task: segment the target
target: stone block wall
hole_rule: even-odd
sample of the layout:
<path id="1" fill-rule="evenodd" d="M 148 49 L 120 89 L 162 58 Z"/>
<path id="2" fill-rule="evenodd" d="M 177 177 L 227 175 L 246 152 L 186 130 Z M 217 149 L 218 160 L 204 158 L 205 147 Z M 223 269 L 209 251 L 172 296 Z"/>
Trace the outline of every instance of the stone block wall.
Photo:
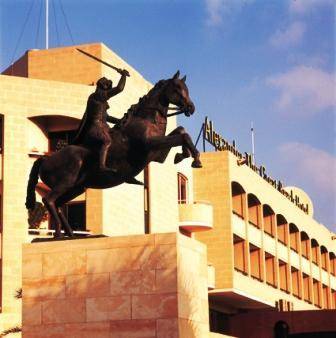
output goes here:
<path id="1" fill-rule="evenodd" d="M 229 164 L 227 152 L 212 152 L 201 154 L 201 160 L 204 168 L 193 170 L 194 194 L 195 200 L 210 202 L 213 207 L 213 220 L 214 228 L 210 231 L 199 232 L 194 235 L 196 239 L 206 244 L 208 249 L 208 255 L 209 263 L 214 266 L 216 273 L 216 289 L 233 288 L 233 273 L 234 269 L 233 262 L 233 247 L 232 243 L 231 212 L 230 198 L 231 194 L 231 185 L 228 179 L 229 175 Z"/>
<path id="2" fill-rule="evenodd" d="M 72 337 L 103 338 L 107 337 L 120 338 L 151 337 L 160 338 L 206 338 L 209 334 L 208 313 L 206 247 L 200 243 L 177 233 L 98 238 L 41 243 L 24 244 L 23 251 L 23 338 Z"/>

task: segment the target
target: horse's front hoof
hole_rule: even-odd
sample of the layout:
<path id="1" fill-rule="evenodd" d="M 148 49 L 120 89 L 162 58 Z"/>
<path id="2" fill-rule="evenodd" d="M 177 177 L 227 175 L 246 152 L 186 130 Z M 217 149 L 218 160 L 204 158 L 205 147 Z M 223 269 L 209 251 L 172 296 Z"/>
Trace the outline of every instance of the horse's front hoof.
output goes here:
<path id="1" fill-rule="evenodd" d="M 185 158 L 182 153 L 177 153 L 175 156 L 174 160 L 174 164 L 178 164 L 179 163 Z"/>
<path id="2" fill-rule="evenodd" d="M 202 168 L 202 164 L 200 160 L 196 159 L 192 162 L 191 166 L 194 168 Z"/>
<path id="3" fill-rule="evenodd" d="M 55 238 L 53 239 L 59 239 L 64 238 L 64 234 L 63 233 L 59 233 L 55 232 L 53 237 Z"/>

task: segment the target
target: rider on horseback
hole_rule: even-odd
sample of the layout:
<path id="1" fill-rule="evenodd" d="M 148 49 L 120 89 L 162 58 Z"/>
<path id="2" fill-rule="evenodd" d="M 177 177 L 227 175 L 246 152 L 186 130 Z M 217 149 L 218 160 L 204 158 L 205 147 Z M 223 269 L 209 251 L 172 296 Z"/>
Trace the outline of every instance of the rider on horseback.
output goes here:
<path id="1" fill-rule="evenodd" d="M 111 139 L 109 133 L 110 128 L 107 122 L 116 124 L 121 120 L 119 119 L 108 115 L 107 110 L 109 107 L 107 100 L 123 91 L 126 81 L 126 77 L 130 75 L 127 70 L 117 70 L 122 75 L 116 88 L 112 86 L 112 81 L 104 77 L 98 80 L 97 83 L 96 91 L 89 96 L 86 109 L 73 144 L 81 144 L 90 148 L 99 148 L 99 168 L 103 171 L 115 171 L 115 170 L 106 166 L 106 159 L 108 151 L 111 145 Z"/>

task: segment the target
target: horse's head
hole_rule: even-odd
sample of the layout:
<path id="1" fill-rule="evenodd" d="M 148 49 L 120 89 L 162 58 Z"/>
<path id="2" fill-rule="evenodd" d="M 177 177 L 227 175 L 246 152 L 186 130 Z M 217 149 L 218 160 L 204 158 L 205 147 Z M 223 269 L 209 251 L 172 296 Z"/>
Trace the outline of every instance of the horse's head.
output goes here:
<path id="1" fill-rule="evenodd" d="M 195 110 L 195 106 L 189 96 L 189 92 L 185 82 L 186 80 L 186 76 L 180 79 L 179 76 L 180 74 L 178 70 L 177 73 L 170 79 L 168 79 L 165 88 L 163 95 L 165 96 L 165 100 L 169 103 L 175 105 L 182 110 L 187 117 L 193 114 Z"/>

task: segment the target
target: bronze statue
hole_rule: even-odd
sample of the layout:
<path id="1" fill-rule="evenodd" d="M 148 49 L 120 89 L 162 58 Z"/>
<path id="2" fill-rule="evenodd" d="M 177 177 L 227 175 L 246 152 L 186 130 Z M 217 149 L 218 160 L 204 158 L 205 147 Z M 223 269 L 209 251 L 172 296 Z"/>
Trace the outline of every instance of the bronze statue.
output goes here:
<path id="1" fill-rule="evenodd" d="M 106 167 L 106 157 L 111 144 L 111 139 L 109 135 L 109 127 L 107 121 L 115 124 L 119 122 L 120 120 L 107 114 L 107 110 L 109 106 L 107 102 L 110 98 L 122 92 L 125 86 L 126 78 L 129 74 L 127 70 L 117 70 L 122 75 L 117 86 L 112 88 L 112 81 L 107 79 L 104 77 L 98 80 L 97 84 L 96 91 L 89 96 L 85 113 L 78 129 L 78 132 L 73 143 L 83 145 L 89 148 L 96 148 L 99 153 L 99 164 L 100 170 L 114 170 Z"/>
<path id="2" fill-rule="evenodd" d="M 101 170 L 101 151 L 91 144 L 81 143 L 70 145 L 51 155 L 42 157 L 36 160 L 31 170 L 27 188 L 26 207 L 30 210 L 34 209 L 36 201 L 35 188 L 39 177 L 51 190 L 42 200 L 54 221 L 55 225 L 55 237 L 60 237 L 62 226 L 67 236 L 73 236 L 72 230 L 61 210 L 63 205 L 82 193 L 88 188 L 102 189 L 109 188 L 125 183 L 138 183 L 134 178 L 152 161 L 163 163 L 172 147 L 182 146 L 182 153 L 176 154 L 174 162 L 178 163 L 191 155 L 193 158 L 192 167 L 198 168 L 202 166 L 199 157 L 200 155 L 188 133 L 180 126 L 165 136 L 167 123 L 169 104 L 175 104 L 187 117 L 194 113 L 195 107 L 189 96 L 188 88 L 185 83 L 186 77 L 179 79 L 179 71 L 171 79 L 161 80 L 127 112 L 117 125 L 108 131 L 110 141 L 107 148 L 106 165 L 115 170 Z"/>

